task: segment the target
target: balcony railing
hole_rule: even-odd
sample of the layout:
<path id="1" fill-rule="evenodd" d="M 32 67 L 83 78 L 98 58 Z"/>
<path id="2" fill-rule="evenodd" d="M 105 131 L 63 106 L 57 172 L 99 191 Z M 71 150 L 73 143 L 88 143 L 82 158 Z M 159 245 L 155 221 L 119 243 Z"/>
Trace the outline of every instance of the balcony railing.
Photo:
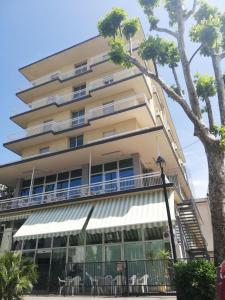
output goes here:
<path id="1" fill-rule="evenodd" d="M 29 128 L 25 131 L 13 134 L 8 137 L 7 141 L 11 141 L 31 136 L 51 131 L 57 132 L 68 129 L 72 129 L 80 126 L 86 123 L 90 120 L 96 118 L 112 114 L 113 113 L 142 104 L 147 102 L 147 98 L 146 98 L 145 94 L 141 94 L 133 96 L 120 100 L 114 101 L 106 105 L 99 106 L 91 109 L 83 116 L 59 122 L 53 121 Z"/>
<path id="2" fill-rule="evenodd" d="M 115 83 L 119 81 L 130 77 L 141 73 L 140 72 L 137 68 L 133 68 L 129 70 L 125 70 L 106 76 L 106 77 L 95 80 L 88 83 L 86 89 L 85 89 L 71 93 L 62 95 L 54 95 L 43 98 L 39 100 L 37 100 L 29 104 L 30 109 L 34 109 L 54 103 L 59 104 L 65 103 L 73 100 L 77 100 L 87 95 L 93 90 L 103 87 L 115 82 Z"/>
<path id="3" fill-rule="evenodd" d="M 107 194 L 111 194 L 117 192 L 121 192 L 144 188 L 161 185 L 162 183 L 160 173 L 157 172 L 140 175 L 122 178 L 115 180 L 106 181 L 93 184 L 85 185 L 78 186 L 65 189 L 57 190 L 50 192 L 38 194 L 33 194 L 28 196 L 18 197 L 0 201 L 0 211 L 12 210 L 20 208 L 30 207 L 37 206 L 49 203 L 53 203 L 65 201 L 69 201 L 78 198 L 84 198 L 92 196 L 102 195 Z"/>
<path id="4" fill-rule="evenodd" d="M 109 59 L 110 57 L 108 52 L 104 52 L 87 60 L 87 64 L 79 67 L 77 67 L 66 72 L 56 71 L 53 73 L 48 74 L 41 77 L 31 82 L 32 86 L 37 86 L 51 81 L 57 79 L 63 80 L 82 74 L 86 72 L 91 69 L 92 66 L 103 62 Z M 137 48 L 139 46 L 140 42 L 138 41 L 134 41 L 133 44 L 133 48 Z M 126 47 L 127 51 L 129 48 L 129 44 L 127 44 Z"/>

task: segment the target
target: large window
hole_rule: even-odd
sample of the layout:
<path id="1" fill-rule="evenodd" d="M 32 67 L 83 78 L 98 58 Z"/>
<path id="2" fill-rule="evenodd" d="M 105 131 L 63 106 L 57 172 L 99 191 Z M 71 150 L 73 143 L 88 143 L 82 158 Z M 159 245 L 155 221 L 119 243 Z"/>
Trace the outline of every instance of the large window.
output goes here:
<path id="1" fill-rule="evenodd" d="M 38 248 L 49 248 L 51 247 L 51 243 L 52 239 L 50 238 L 40 238 L 38 241 Z"/>
<path id="2" fill-rule="evenodd" d="M 36 248 L 36 239 L 32 239 L 28 240 L 25 240 L 23 245 L 23 249 L 25 250 L 34 249 Z"/>
<path id="3" fill-rule="evenodd" d="M 86 261 L 89 262 L 98 262 L 102 261 L 102 245 L 92 245 L 90 246 L 86 246 Z"/>
<path id="4" fill-rule="evenodd" d="M 68 263 L 80 263 L 84 262 L 84 247 L 80 246 L 78 247 L 69 248 L 68 253 Z"/>
<path id="5" fill-rule="evenodd" d="M 128 243 L 124 245 L 124 259 L 132 261 L 140 259 L 144 259 L 144 257 L 143 244 L 139 242 L 135 242 L 137 243 Z"/>
<path id="6" fill-rule="evenodd" d="M 105 260 L 108 261 L 120 261 L 121 259 L 121 244 L 117 244 L 113 245 L 109 245 L 105 246 Z"/>

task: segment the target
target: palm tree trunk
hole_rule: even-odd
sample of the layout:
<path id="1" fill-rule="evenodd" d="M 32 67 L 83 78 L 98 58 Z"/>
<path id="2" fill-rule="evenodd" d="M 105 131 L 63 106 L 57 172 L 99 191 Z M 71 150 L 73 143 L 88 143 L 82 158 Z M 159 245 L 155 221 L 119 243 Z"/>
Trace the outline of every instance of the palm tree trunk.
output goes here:
<path id="1" fill-rule="evenodd" d="M 205 148 L 207 157 L 209 174 L 209 188 L 208 192 L 211 211 L 212 222 L 214 242 L 214 255 L 216 264 L 221 263 L 225 258 L 225 153 L 221 146 L 212 144 L 205 146 Z"/>
<path id="2" fill-rule="evenodd" d="M 204 100 L 205 100 L 207 110 L 209 125 L 211 133 L 213 131 L 214 121 L 212 109 L 209 97 L 206 96 Z"/>
<path id="3" fill-rule="evenodd" d="M 215 77 L 217 88 L 218 99 L 220 114 L 221 124 L 224 125 L 225 125 L 225 86 L 224 84 L 222 71 L 221 64 L 221 60 L 219 56 L 220 55 L 214 54 L 210 57 L 212 57 L 212 62 L 215 75 Z"/>

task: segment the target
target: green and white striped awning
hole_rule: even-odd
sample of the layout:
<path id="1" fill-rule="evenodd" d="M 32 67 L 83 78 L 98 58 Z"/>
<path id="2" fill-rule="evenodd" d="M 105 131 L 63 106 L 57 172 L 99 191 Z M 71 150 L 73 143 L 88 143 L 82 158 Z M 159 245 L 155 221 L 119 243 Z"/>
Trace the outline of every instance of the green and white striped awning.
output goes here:
<path id="1" fill-rule="evenodd" d="M 15 234 L 14 237 L 15 240 L 20 240 L 40 238 L 47 237 L 58 236 L 62 236 L 66 235 L 79 233 L 82 229 L 93 206 L 87 203 L 85 204 L 79 204 L 71 206 L 41 210 L 33 213 L 32 214 Z"/>
<path id="2" fill-rule="evenodd" d="M 147 227 L 148 228 L 159 227 L 168 225 L 164 194 L 161 190 L 155 192 L 141 193 L 130 195 L 122 196 L 118 198 L 109 198 L 102 201 L 98 201 L 95 206 L 92 214 L 87 226 L 86 230 L 91 233 L 104 232 L 109 232 Z M 169 204 L 170 204 L 171 219 L 175 222 L 174 192 L 168 191 Z"/>

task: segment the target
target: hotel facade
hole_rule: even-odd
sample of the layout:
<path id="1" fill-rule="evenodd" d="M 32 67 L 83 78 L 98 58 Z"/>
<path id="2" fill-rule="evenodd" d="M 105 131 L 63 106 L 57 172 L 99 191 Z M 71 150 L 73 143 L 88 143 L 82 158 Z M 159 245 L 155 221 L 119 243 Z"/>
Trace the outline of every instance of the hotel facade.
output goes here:
<path id="1" fill-rule="evenodd" d="M 118 285 L 135 285 L 139 277 L 140 292 L 145 293 L 158 286 L 171 289 L 170 275 L 166 276 L 168 264 L 159 264 L 168 254 L 172 257 L 168 220 L 161 176 L 156 160 L 159 155 L 165 159 L 166 190 L 168 196 L 176 249 L 176 254 L 178 258 L 206 255 L 206 245 L 198 224 L 184 165 L 185 160 L 163 92 L 157 84 L 144 76 L 137 68 L 124 69 L 110 62 L 108 40 L 97 36 L 88 40 L 21 68 L 20 72 L 29 80 L 30 87 L 17 93 L 18 98 L 27 105 L 27 110 L 12 116 L 11 120 L 22 128 L 18 134 L 13 134 L 3 146 L 21 156 L 20 160 L 0 166 L 0 183 L 10 187 L 13 193 L 10 197 L 3 197 L 0 201 L 0 252 L 11 251 L 20 251 L 21 255 L 29 258 L 38 265 L 39 279 L 34 291 L 57 293 L 67 289 L 69 293 L 93 292 L 102 293 L 121 293 L 125 290 L 117 290 Z M 136 50 L 144 37 L 142 31 L 135 36 L 134 44 Z M 129 286 L 126 291 L 132 293 L 133 289 Z M 99 280 L 100 276 L 105 283 L 101 285 Z M 148 67 L 153 70 L 153 65 L 148 62 Z M 126 276 L 126 284 L 121 283 Z"/>

